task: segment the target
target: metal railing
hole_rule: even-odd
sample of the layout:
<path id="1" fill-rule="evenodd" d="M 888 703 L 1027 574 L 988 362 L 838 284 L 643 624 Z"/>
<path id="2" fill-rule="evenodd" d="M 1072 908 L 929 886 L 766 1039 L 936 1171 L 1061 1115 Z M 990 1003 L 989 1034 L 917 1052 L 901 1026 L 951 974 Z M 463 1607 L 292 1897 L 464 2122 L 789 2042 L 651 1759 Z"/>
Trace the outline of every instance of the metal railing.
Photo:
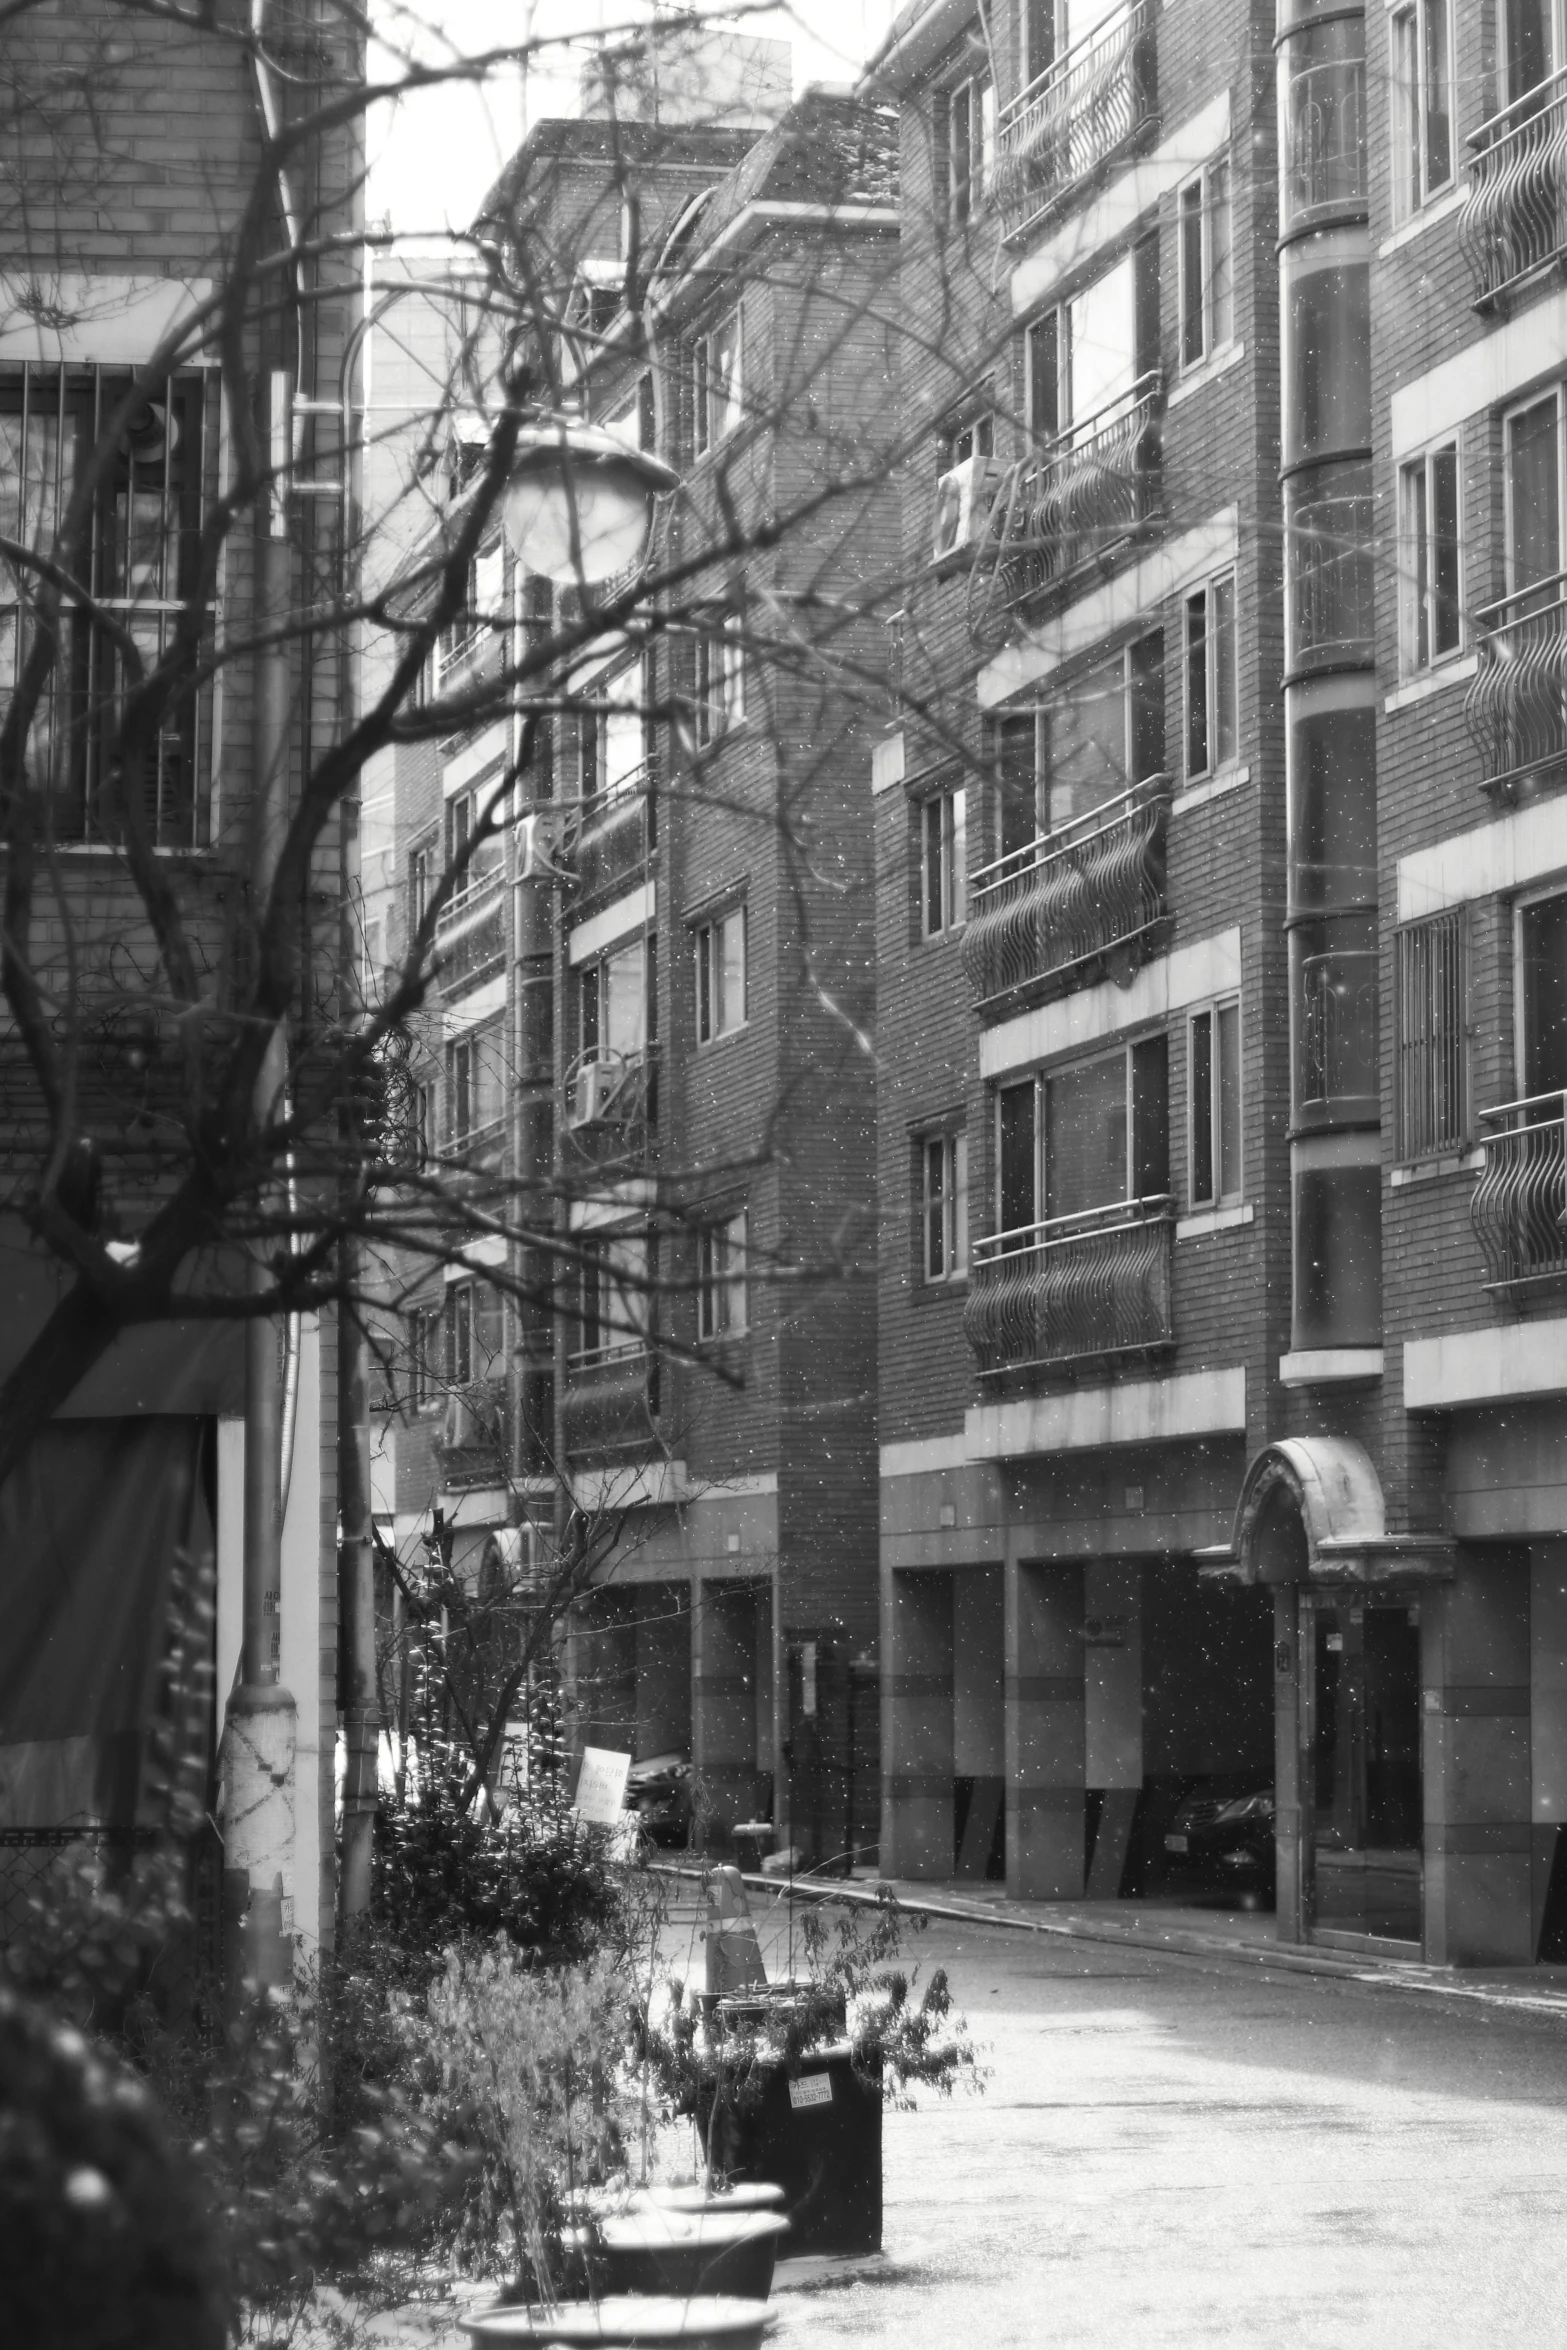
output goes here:
<path id="1" fill-rule="evenodd" d="M 1374 502 L 1368 479 L 1366 488 L 1310 500 L 1288 508 L 1286 526 L 1288 654 L 1290 666 L 1370 656 L 1374 636 L 1375 532 Z"/>
<path id="2" fill-rule="evenodd" d="M 1546 79 L 1488 120 L 1470 139 L 1467 200 L 1459 220 L 1459 238 L 1475 283 L 1477 305 L 1486 305 L 1511 286 L 1551 265 L 1567 248 L 1567 73 L 1566 69 Z"/>
<path id="3" fill-rule="evenodd" d="M 1375 951 L 1355 949 L 1334 951 L 1306 957 L 1301 966 L 1301 999 L 1298 1005 L 1296 1100 L 1302 1110 L 1375 1098 L 1378 1092 L 1379 994 L 1378 956 Z"/>
<path id="4" fill-rule="evenodd" d="M 491 870 L 469 877 L 468 886 L 452 898 L 437 920 L 434 949 L 441 966 L 441 985 L 446 992 L 464 989 L 504 968 L 507 950 L 507 895 L 505 867 L 499 861 Z"/>
<path id="5" fill-rule="evenodd" d="M 1464 721 L 1481 756 L 1484 785 L 1507 787 L 1534 769 L 1567 759 L 1567 573 L 1560 574 L 1491 603 L 1476 614 L 1475 631 L 1478 669 L 1465 700 Z"/>
<path id="6" fill-rule="evenodd" d="M 997 124 L 996 155 L 986 192 L 991 208 L 1002 213 L 1006 238 L 1016 237 L 1127 143 L 1151 113 L 1151 77 L 1142 54 L 1151 14 L 1146 0 L 1125 0 L 1125 4 L 1057 59 L 1000 111 Z"/>
<path id="7" fill-rule="evenodd" d="M 1485 1163 L 1470 1202 L 1471 1221 L 1487 1266 L 1487 1289 L 1506 1289 L 1567 1274 L 1567 1095 L 1555 1091 L 1479 1112 Z"/>
<path id="8" fill-rule="evenodd" d="M 1172 1263 L 1175 1208 L 1172 1198 L 1161 1195 L 1101 1207 L 980 1239 L 973 1248 L 963 1327 L 982 1375 L 1144 1352 L 1173 1344 Z"/>
<path id="9" fill-rule="evenodd" d="M 1076 422 L 1041 449 L 1007 467 L 997 489 L 970 575 L 969 610 L 972 627 L 1063 583 L 1134 536 L 1153 514 L 1158 490 L 1159 416 L 1163 401 L 1163 375 L 1151 370 L 1101 409 Z"/>
<path id="10" fill-rule="evenodd" d="M 1365 132 L 1365 79 L 1363 58 L 1344 54 L 1289 73 L 1284 114 L 1285 157 L 1283 170 L 1284 226 L 1293 226 L 1314 211 L 1359 205 L 1367 195 L 1367 144 Z"/>
<path id="11" fill-rule="evenodd" d="M 1023 848 L 979 870 L 970 881 L 968 917 L 960 949 L 961 965 L 978 1001 L 987 1002 L 1038 981 L 1067 977 L 1114 948 L 1134 948 L 1164 916 L 1165 845 L 1173 788 L 1170 777 L 1157 774 Z"/>
<path id="12" fill-rule="evenodd" d="M 568 835 L 564 854 L 578 888 L 587 896 L 624 883 L 645 864 L 650 848 L 651 766 L 646 762 L 617 783 L 612 793 L 603 793 L 585 802 Z"/>

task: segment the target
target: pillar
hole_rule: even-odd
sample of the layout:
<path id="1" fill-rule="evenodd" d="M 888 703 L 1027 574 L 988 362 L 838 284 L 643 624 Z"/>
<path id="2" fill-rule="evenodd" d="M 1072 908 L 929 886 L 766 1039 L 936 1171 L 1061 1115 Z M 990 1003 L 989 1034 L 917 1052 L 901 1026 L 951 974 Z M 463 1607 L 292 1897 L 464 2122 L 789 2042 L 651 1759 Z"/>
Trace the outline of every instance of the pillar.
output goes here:
<path id="1" fill-rule="evenodd" d="M 1526 1548 L 1461 1547 L 1455 1579 L 1422 1607 L 1425 1954 L 1433 1963 L 1474 1966 L 1530 1963 L 1534 1957 L 1531 1812 L 1530 1689 L 1530 1570 Z"/>
<path id="2" fill-rule="evenodd" d="M 893 1573 L 890 1577 L 884 1628 L 882 1868 L 891 1877 L 946 1879 L 954 1864 L 954 1756 L 952 1578 L 946 1571 Z"/>
<path id="3" fill-rule="evenodd" d="M 1312 1659 L 1303 1651 L 1300 1639 L 1300 1585 L 1292 1583 L 1275 1588 L 1272 1597 L 1274 1620 L 1275 1785 L 1276 1803 L 1276 1936 L 1281 1943 L 1302 1943 L 1306 1938 L 1303 1889 L 1304 1758 L 1302 1754 L 1302 1676 L 1312 1669 Z"/>
<path id="4" fill-rule="evenodd" d="M 754 1806 L 756 1727 L 755 1646 L 755 1603 L 752 1592 L 709 1582 L 700 1586 L 692 1627 L 692 1708 L 693 1760 L 710 1813 L 707 1834 L 716 1841 L 726 1840 L 735 1820 L 751 1818 Z"/>
<path id="5" fill-rule="evenodd" d="M 1017 1899 L 1077 1899 L 1083 1895 L 1085 1854 L 1085 1722 L 1084 1571 L 1080 1566 L 1040 1567 L 1010 1562 L 1006 1570 L 1007 1698 L 1007 1819 L 1008 1891 Z"/>

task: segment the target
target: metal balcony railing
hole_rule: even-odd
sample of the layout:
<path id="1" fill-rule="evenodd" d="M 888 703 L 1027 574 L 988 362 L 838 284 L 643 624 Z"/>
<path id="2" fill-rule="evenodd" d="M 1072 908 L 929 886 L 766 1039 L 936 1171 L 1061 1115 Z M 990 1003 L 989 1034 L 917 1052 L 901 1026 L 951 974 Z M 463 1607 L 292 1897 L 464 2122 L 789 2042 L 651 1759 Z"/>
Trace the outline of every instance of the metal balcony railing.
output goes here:
<path id="1" fill-rule="evenodd" d="M 1368 470 L 1367 488 L 1292 502 L 1286 520 L 1288 655 L 1290 667 L 1331 666 L 1346 660 L 1370 659 L 1374 636 L 1375 558 L 1375 515 Z"/>
<path id="2" fill-rule="evenodd" d="M 1379 958 L 1374 950 L 1349 949 L 1308 956 L 1302 962 L 1296 1028 L 1296 1105 L 1302 1113 L 1376 1101 L 1379 1087 Z"/>
<path id="3" fill-rule="evenodd" d="M 1140 946 L 1149 945 L 1165 911 L 1165 845 L 1173 788 L 1170 777 L 1159 775 L 1144 780 L 1080 818 L 978 871 L 970 881 L 968 918 L 959 952 L 963 969 L 979 1003 L 991 1002 L 1037 982 L 1056 981 L 1064 986 L 1088 974 L 1085 969 L 1118 948 L 1135 959 Z"/>
<path id="4" fill-rule="evenodd" d="M 1567 1274 L 1567 1095 L 1551 1092 L 1479 1112 L 1485 1164 L 1470 1200 L 1471 1219 L 1487 1268 L 1486 1288 L 1501 1291 Z"/>
<path id="5" fill-rule="evenodd" d="M 447 994 L 463 991 L 504 968 L 507 954 L 507 892 L 504 866 L 498 863 L 489 871 L 470 876 L 468 887 L 453 897 L 438 919 L 435 936 L 435 951 L 441 966 L 441 985 Z"/>
<path id="6" fill-rule="evenodd" d="M 1048 590 L 1061 586 L 1087 565 L 1099 561 L 1136 535 L 1154 513 L 1158 493 L 1159 417 L 1163 402 L 1163 376 L 1151 370 L 1101 409 L 1077 421 L 1041 449 L 1009 466 L 1000 483 L 977 547 L 969 585 L 969 620 L 975 629 Z"/>
<path id="7" fill-rule="evenodd" d="M 586 897 L 626 884 L 644 867 L 651 849 L 650 809 L 651 767 L 646 762 L 617 783 L 613 791 L 586 802 L 568 834 L 565 857 L 577 886 Z"/>
<path id="8" fill-rule="evenodd" d="M 1475 621 L 1478 670 L 1465 700 L 1464 721 L 1482 757 L 1482 781 L 1487 788 L 1510 788 L 1533 770 L 1567 759 L 1567 573 L 1561 573 L 1482 608 Z"/>
<path id="9" fill-rule="evenodd" d="M 1174 1344 L 1171 1277 L 1175 1208 L 1172 1198 L 1162 1195 L 1113 1204 L 984 1238 L 974 1244 L 963 1324 L 981 1373 L 986 1376 L 1156 1350 Z"/>
<path id="10" fill-rule="evenodd" d="M 1546 79 L 1492 117 L 1471 137 L 1467 200 L 1459 221 L 1460 241 L 1473 275 L 1477 307 L 1489 304 L 1510 287 L 1550 266 L 1567 248 L 1567 73 L 1566 69 Z"/>
<path id="11" fill-rule="evenodd" d="M 1152 13 L 1147 0 L 1129 0 L 1054 62 L 999 112 L 995 156 L 986 195 L 992 208 L 1002 214 L 1006 238 L 1017 237 L 1130 141 L 1150 114 L 1152 78 L 1145 54 Z"/>

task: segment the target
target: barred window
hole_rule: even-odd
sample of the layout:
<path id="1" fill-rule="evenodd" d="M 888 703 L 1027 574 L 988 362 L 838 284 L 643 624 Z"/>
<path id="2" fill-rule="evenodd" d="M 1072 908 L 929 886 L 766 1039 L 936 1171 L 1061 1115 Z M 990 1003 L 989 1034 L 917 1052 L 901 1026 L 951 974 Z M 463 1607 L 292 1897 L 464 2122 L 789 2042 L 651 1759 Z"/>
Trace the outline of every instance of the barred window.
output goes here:
<path id="1" fill-rule="evenodd" d="M 1396 993 L 1398 1154 L 1405 1160 L 1460 1148 L 1465 1143 L 1467 1124 L 1466 1044 L 1467 960 L 1462 909 L 1457 909 L 1400 930 L 1396 939 Z"/>

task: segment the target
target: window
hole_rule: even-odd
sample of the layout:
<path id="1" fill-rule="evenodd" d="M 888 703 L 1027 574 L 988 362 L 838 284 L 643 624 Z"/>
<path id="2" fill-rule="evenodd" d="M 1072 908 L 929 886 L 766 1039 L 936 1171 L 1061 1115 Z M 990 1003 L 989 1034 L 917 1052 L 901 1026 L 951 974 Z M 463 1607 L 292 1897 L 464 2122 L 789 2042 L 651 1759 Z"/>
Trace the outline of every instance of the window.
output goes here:
<path id="1" fill-rule="evenodd" d="M 965 917 L 966 860 L 966 795 L 962 786 L 942 791 L 920 802 L 917 809 L 920 864 L 921 930 L 924 937 L 941 936 L 961 925 Z"/>
<path id="2" fill-rule="evenodd" d="M 432 848 L 427 844 L 412 850 L 409 862 L 409 939 L 416 937 L 425 919 L 430 899 Z"/>
<path id="3" fill-rule="evenodd" d="M 995 449 L 995 420 L 992 412 L 973 415 L 963 423 L 951 426 L 940 435 L 938 446 L 938 474 L 944 474 L 976 457 L 991 458 Z"/>
<path id="4" fill-rule="evenodd" d="M 1561 460 L 1561 403 L 1554 389 L 1506 418 L 1504 438 L 1504 474 L 1508 594 L 1515 594 L 1534 585 L 1554 583 L 1562 569 Z"/>
<path id="5" fill-rule="evenodd" d="M 504 1311 L 501 1296 L 489 1282 L 474 1280 L 449 1284 L 446 1293 L 446 1368 L 448 1383 L 454 1387 L 471 1386 L 494 1380 L 504 1372 Z"/>
<path id="6" fill-rule="evenodd" d="M 1400 645 L 1405 671 L 1423 669 L 1458 651 L 1462 643 L 1459 462 L 1456 443 L 1448 443 L 1401 467 L 1399 477 L 1400 587 Z"/>
<path id="7" fill-rule="evenodd" d="M 747 1213 L 743 1209 L 701 1229 L 698 1235 L 698 1336 L 704 1342 L 742 1335 L 748 1328 L 747 1268 Z"/>
<path id="8" fill-rule="evenodd" d="M 1506 72 L 1506 102 L 1511 106 L 1557 71 L 1560 46 L 1556 0 L 1508 0 L 1498 12 L 1501 23 Z"/>
<path id="9" fill-rule="evenodd" d="M 1000 802 L 999 855 L 1009 855 L 1100 807 L 1145 778 L 1162 772 L 1165 764 L 1165 712 L 1162 631 L 1154 631 L 1074 679 L 1038 709 L 1008 714 L 994 724 L 992 738 Z"/>
<path id="10" fill-rule="evenodd" d="M 993 166 L 995 143 L 995 91 L 987 74 L 968 76 L 943 94 L 937 108 L 944 152 L 945 208 L 947 226 L 962 225 L 980 213 Z"/>
<path id="11" fill-rule="evenodd" d="M 649 752 L 649 695 L 644 661 L 639 660 L 595 675 L 582 689 L 587 698 L 578 716 L 578 789 L 585 821 L 591 821 L 644 782 Z"/>
<path id="12" fill-rule="evenodd" d="M 1461 1148 L 1467 1138 L 1466 944 L 1462 909 L 1456 909 L 1398 931 L 1396 935 L 1395 980 L 1397 1152 L 1404 1161 Z"/>
<path id="13" fill-rule="evenodd" d="M 456 674 L 474 660 L 489 639 L 510 625 L 509 601 L 506 590 L 507 552 L 504 540 L 499 538 L 476 555 L 470 565 L 462 607 L 440 632 L 437 650 L 437 681 L 449 689 L 461 683 Z"/>
<path id="14" fill-rule="evenodd" d="M 651 1029 L 653 939 L 637 935 L 611 951 L 578 966 L 579 1045 L 583 1054 L 636 1059 L 644 1053 Z"/>
<path id="15" fill-rule="evenodd" d="M 1179 264 L 1180 354 L 1182 368 L 1192 368 L 1211 358 L 1234 338 L 1232 228 L 1229 165 L 1218 160 L 1181 190 L 1179 198 Z"/>
<path id="16" fill-rule="evenodd" d="M 648 371 L 639 376 L 634 395 L 605 420 L 605 428 L 645 452 L 655 451 L 657 442 L 655 390 L 652 373 Z"/>
<path id="17" fill-rule="evenodd" d="M 1154 237 L 1128 253 L 1065 303 L 1034 318 L 1024 330 L 1024 411 L 1032 438 L 1040 444 L 1086 437 L 1103 427 L 1127 404 L 1145 372 L 1155 364 L 1158 344 L 1158 242 Z"/>
<path id="18" fill-rule="evenodd" d="M 494 805 L 500 776 L 495 774 L 450 798 L 445 805 L 446 857 L 453 879 L 453 894 L 459 897 L 498 874 L 504 862 L 504 844 L 497 826 L 504 821 L 503 811 Z M 481 826 L 486 827 L 483 837 L 474 843 Z"/>
<path id="19" fill-rule="evenodd" d="M 435 1085 L 429 1081 L 414 1084 L 412 1095 L 411 1141 L 415 1166 L 427 1166 L 434 1154 L 437 1129 L 436 1108 L 437 1098 Z"/>
<path id="20" fill-rule="evenodd" d="M 1518 915 L 1518 976 L 1519 1084 L 1524 1098 L 1567 1090 L 1567 894 L 1558 894 L 1520 907 Z"/>
<path id="21" fill-rule="evenodd" d="M 701 633 L 696 639 L 696 710 L 698 739 L 703 746 L 716 742 L 745 719 L 745 657 L 742 633 L 744 622 L 741 614 L 726 614 L 714 631 Z"/>
<path id="22" fill-rule="evenodd" d="M 997 1230 L 1014 1234 L 1046 1221 L 1128 1201 L 1165 1196 L 1169 1188 L 1166 1038 L 1161 1033 L 1094 1060 L 997 1089 Z"/>
<path id="23" fill-rule="evenodd" d="M 448 1043 L 446 1051 L 448 1146 L 459 1151 L 502 1126 L 505 1118 L 506 1098 L 502 1025 L 497 1022 Z"/>
<path id="24" fill-rule="evenodd" d="M 698 341 L 696 355 L 695 413 L 696 453 L 717 447 L 742 421 L 742 354 L 740 313 L 737 308 Z"/>
<path id="25" fill-rule="evenodd" d="M 1189 1021 L 1189 1199 L 1192 1207 L 1215 1206 L 1239 1199 L 1243 1190 L 1239 1004 L 1231 1003 L 1199 1010 Z"/>
<path id="26" fill-rule="evenodd" d="M 1238 740 L 1234 578 L 1230 575 L 1206 585 L 1186 597 L 1184 608 L 1185 733 L 1186 773 L 1189 780 L 1215 772 L 1235 761 Z"/>
<path id="27" fill-rule="evenodd" d="M 923 1276 L 927 1284 L 963 1280 L 968 1271 L 968 1155 L 966 1134 L 960 1131 L 924 1137 L 918 1144 L 921 1211 Z"/>
<path id="28" fill-rule="evenodd" d="M 747 909 L 743 902 L 695 929 L 698 1042 L 706 1043 L 745 1024 L 747 1017 L 747 964 L 748 934 Z"/>
<path id="29" fill-rule="evenodd" d="M 180 375 L 133 411 L 97 489 L 75 572 L 114 627 L 133 639 L 145 674 L 174 661 L 180 617 L 201 592 L 200 539 L 206 499 L 216 488 L 218 382 L 212 376 Z M 49 557 L 76 486 L 110 420 L 130 392 L 130 374 L 87 366 L 30 365 L 0 372 L 0 535 Z M 116 637 L 68 602 L 54 668 L 37 708 L 29 745 L 34 773 L 47 780 L 51 835 L 64 843 L 112 836 L 122 820 L 106 798 L 129 667 Z M 135 786 L 141 823 L 156 846 L 194 846 L 205 842 L 213 760 L 211 686 L 195 684 L 196 647 L 179 655 L 174 682 Z M 0 714 L 19 678 L 32 635 L 26 619 L 37 575 L 0 557 Z"/>
<path id="30" fill-rule="evenodd" d="M 1454 173 L 1450 0 L 1414 0 L 1414 4 L 1396 9 L 1391 17 L 1393 108 L 1392 206 L 1395 220 L 1408 219 L 1433 196 L 1452 184 Z"/>
<path id="31" fill-rule="evenodd" d="M 650 1334 L 653 1273 L 651 1237 L 645 1233 L 585 1233 L 580 1263 L 580 1348 L 575 1358 L 582 1365 L 646 1351 Z"/>
<path id="32" fill-rule="evenodd" d="M 416 1410 L 426 1408 L 435 1398 L 435 1368 L 438 1315 L 430 1308 L 414 1308 L 408 1316 L 408 1396 L 411 1407 Z"/>

